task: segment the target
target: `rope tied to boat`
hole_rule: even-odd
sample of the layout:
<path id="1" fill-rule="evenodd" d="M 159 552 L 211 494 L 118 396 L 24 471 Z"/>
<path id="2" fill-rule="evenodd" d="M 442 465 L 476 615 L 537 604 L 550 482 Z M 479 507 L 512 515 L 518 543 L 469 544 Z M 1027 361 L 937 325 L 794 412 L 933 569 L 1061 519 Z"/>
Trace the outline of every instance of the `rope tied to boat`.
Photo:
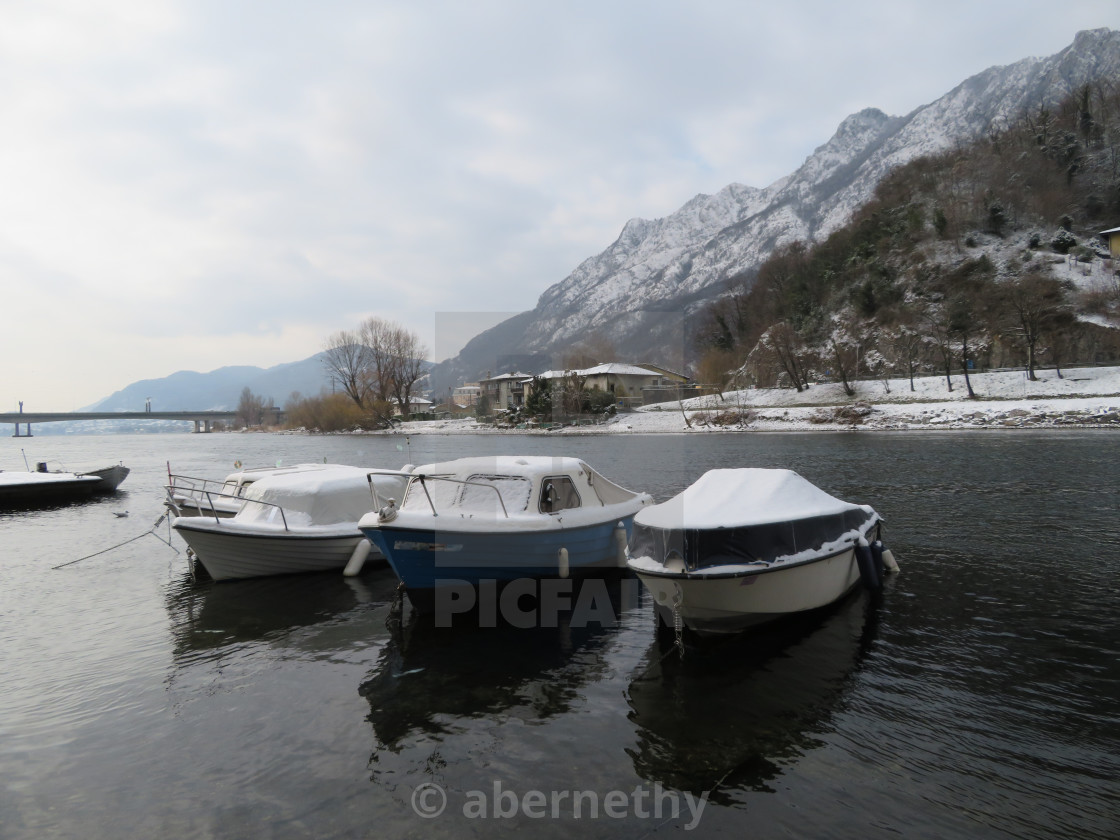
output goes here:
<path id="1" fill-rule="evenodd" d="M 685 648 L 683 634 L 683 620 L 681 614 L 680 607 L 683 601 L 683 592 L 678 584 L 674 584 L 676 591 L 672 602 L 675 645 L 681 659 L 685 657 Z"/>
<path id="2" fill-rule="evenodd" d="M 136 536 L 117 544 L 93 553 L 62 564 L 51 567 L 54 570 L 60 569 L 97 556 L 107 553 L 123 546 L 139 540 L 146 536 L 152 535 L 172 548 L 178 553 L 178 549 L 171 543 L 170 539 L 165 540 L 163 537 L 156 533 L 156 530 L 167 518 L 169 514 L 165 513 L 158 518 L 148 530 Z"/>

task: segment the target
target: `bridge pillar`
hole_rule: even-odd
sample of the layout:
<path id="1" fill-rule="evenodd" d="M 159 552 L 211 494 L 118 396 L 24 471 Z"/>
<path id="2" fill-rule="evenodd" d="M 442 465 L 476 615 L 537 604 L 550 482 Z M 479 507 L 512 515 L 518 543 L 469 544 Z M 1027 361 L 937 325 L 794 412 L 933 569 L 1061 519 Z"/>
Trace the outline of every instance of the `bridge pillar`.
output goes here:
<path id="1" fill-rule="evenodd" d="M 28 421 L 27 425 L 27 429 L 25 434 L 20 434 L 20 423 L 17 421 L 15 424 L 15 432 L 13 436 L 17 438 L 22 437 L 32 437 L 31 425 Z"/>
<path id="2" fill-rule="evenodd" d="M 200 433 L 200 422 L 197 418 L 193 421 L 194 425 L 194 434 Z"/>

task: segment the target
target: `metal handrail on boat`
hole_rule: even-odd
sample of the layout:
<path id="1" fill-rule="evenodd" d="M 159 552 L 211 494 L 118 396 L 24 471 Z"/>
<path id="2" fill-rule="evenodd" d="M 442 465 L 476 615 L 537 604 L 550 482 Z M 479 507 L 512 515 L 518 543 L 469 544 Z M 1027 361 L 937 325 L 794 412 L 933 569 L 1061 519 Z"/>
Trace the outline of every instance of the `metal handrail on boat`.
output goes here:
<path id="1" fill-rule="evenodd" d="M 216 485 L 220 487 L 226 487 L 227 479 L 200 478 L 178 474 L 169 474 L 169 483 L 167 487 L 170 492 L 178 492 L 185 496 L 207 492 L 212 485 Z M 249 483 L 237 485 L 238 493 L 234 496 L 239 498 Z"/>
<path id="2" fill-rule="evenodd" d="M 207 507 L 203 507 L 196 494 L 180 502 L 176 501 L 173 492 L 173 485 L 165 486 L 168 495 L 169 505 L 178 512 L 182 507 L 190 507 L 186 501 L 192 502 L 199 517 L 213 515 L 217 524 L 221 524 L 222 518 L 214 504 L 214 497 L 231 499 L 243 502 L 243 506 L 250 503 L 273 507 L 279 510 L 285 532 L 290 530 L 283 507 L 277 504 L 255 499 L 247 499 L 240 495 L 210 491 L 199 491 L 198 495 L 205 496 Z"/>
<path id="3" fill-rule="evenodd" d="M 507 520 L 509 516 L 500 491 L 494 485 L 476 481 L 456 479 L 444 476 L 417 474 L 412 474 L 403 494 L 407 497 L 408 489 L 413 481 L 418 480 L 422 488 L 432 510 L 433 516 L 438 517 L 438 512 L 426 485 L 426 481 L 442 481 L 462 485 L 482 487 L 491 490 L 496 494 L 504 516 Z M 400 474 L 399 472 L 385 471 L 371 471 L 368 476 L 372 489 L 372 474 Z M 375 488 L 373 490 L 375 501 L 377 497 Z M 381 508 L 378 503 L 377 509 Z M 402 498 L 402 507 L 404 502 Z"/>
<path id="4" fill-rule="evenodd" d="M 378 475 L 384 475 L 400 477 L 408 476 L 410 478 L 414 476 L 412 474 L 401 470 L 369 470 L 366 474 L 367 481 L 369 485 L 375 511 L 379 510 L 382 506 L 376 486 L 373 481 L 373 476 Z"/>
<path id="5" fill-rule="evenodd" d="M 167 497 L 167 506 L 176 512 L 176 515 L 181 515 L 180 511 L 185 508 L 195 510 L 199 516 L 209 515 L 216 512 L 213 506 L 211 496 L 215 495 L 219 497 L 244 502 L 244 497 L 239 494 L 232 494 L 215 491 L 208 491 L 202 488 L 189 487 L 185 490 L 183 486 L 172 483 L 164 486 Z M 202 499 L 205 495 L 208 507 L 204 507 Z M 206 482 L 205 478 L 199 480 Z"/>

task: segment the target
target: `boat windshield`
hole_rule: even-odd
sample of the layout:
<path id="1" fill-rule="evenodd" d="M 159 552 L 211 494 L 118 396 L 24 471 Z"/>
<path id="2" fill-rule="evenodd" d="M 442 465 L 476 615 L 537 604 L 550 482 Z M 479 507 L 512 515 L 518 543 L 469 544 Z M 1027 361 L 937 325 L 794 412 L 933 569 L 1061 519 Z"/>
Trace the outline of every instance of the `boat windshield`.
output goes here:
<path id="1" fill-rule="evenodd" d="M 859 507 L 839 513 L 790 521 L 729 528 L 707 529 L 661 529 L 634 523 L 630 554 L 637 557 L 648 557 L 663 564 L 674 556 L 680 556 L 688 569 L 756 562 L 768 563 L 807 551 L 817 550 L 851 532 L 863 530 L 875 514 Z"/>
<path id="2" fill-rule="evenodd" d="M 533 483 L 528 478 L 514 475 L 474 474 L 465 480 L 453 479 L 449 476 L 424 476 L 429 480 L 421 481 L 417 476 L 410 482 L 401 510 L 431 510 L 432 505 L 439 514 L 453 509 L 459 512 L 482 513 L 500 516 L 510 513 L 526 511 Z"/>
<path id="3" fill-rule="evenodd" d="M 462 487 L 457 506 L 462 510 L 476 512 L 486 512 L 498 515 L 502 513 L 502 505 L 498 500 L 498 492 L 506 511 L 510 513 L 527 510 L 532 484 L 527 478 L 508 475 L 471 475 Z"/>

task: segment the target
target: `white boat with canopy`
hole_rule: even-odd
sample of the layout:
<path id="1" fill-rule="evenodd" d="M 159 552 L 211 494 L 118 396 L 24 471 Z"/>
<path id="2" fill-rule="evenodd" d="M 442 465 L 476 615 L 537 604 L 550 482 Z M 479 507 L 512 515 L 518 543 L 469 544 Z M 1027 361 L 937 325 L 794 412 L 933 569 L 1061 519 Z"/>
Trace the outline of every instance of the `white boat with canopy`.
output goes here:
<path id="1" fill-rule="evenodd" d="M 711 470 L 675 497 L 637 513 L 628 552 L 628 566 L 651 592 L 660 615 L 673 625 L 678 621 L 702 635 L 734 632 L 787 615 L 820 608 L 839 600 L 862 581 L 871 589 L 879 588 L 884 569 L 898 566 L 879 540 L 882 519 L 871 507 L 838 500 L 791 470 L 746 468 Z"/>
<path id="2" fill-rule="evenodd" d="M 181 535 L 204 568 L 216 580 L 338 569 L 359 570 L 372 549 L 357 525 L 362 516 L 384 503 L 387 498 L 400 498 L 408 479 L 409 473 L 335 465 L 322 465 L 260 478 L 244 491 L 242 507 L 232 518 L 212 513 L 200 516 L 179 516 L 172 519 L 172 527 Z"/>
<path id="3" fill-rule="evenodd" d="M 174 516 L 208 516 L 233 517 L 243 506 L 247 489 L 255 482 L 271 476 L 322 469 L 326 464 L 307 463 L 270 467 L 241 468 L 238 461 L 236 471 L 229 474 L 223 479 L 203 478 L 171 473 L 169 467 L 165 506 Z"/>

